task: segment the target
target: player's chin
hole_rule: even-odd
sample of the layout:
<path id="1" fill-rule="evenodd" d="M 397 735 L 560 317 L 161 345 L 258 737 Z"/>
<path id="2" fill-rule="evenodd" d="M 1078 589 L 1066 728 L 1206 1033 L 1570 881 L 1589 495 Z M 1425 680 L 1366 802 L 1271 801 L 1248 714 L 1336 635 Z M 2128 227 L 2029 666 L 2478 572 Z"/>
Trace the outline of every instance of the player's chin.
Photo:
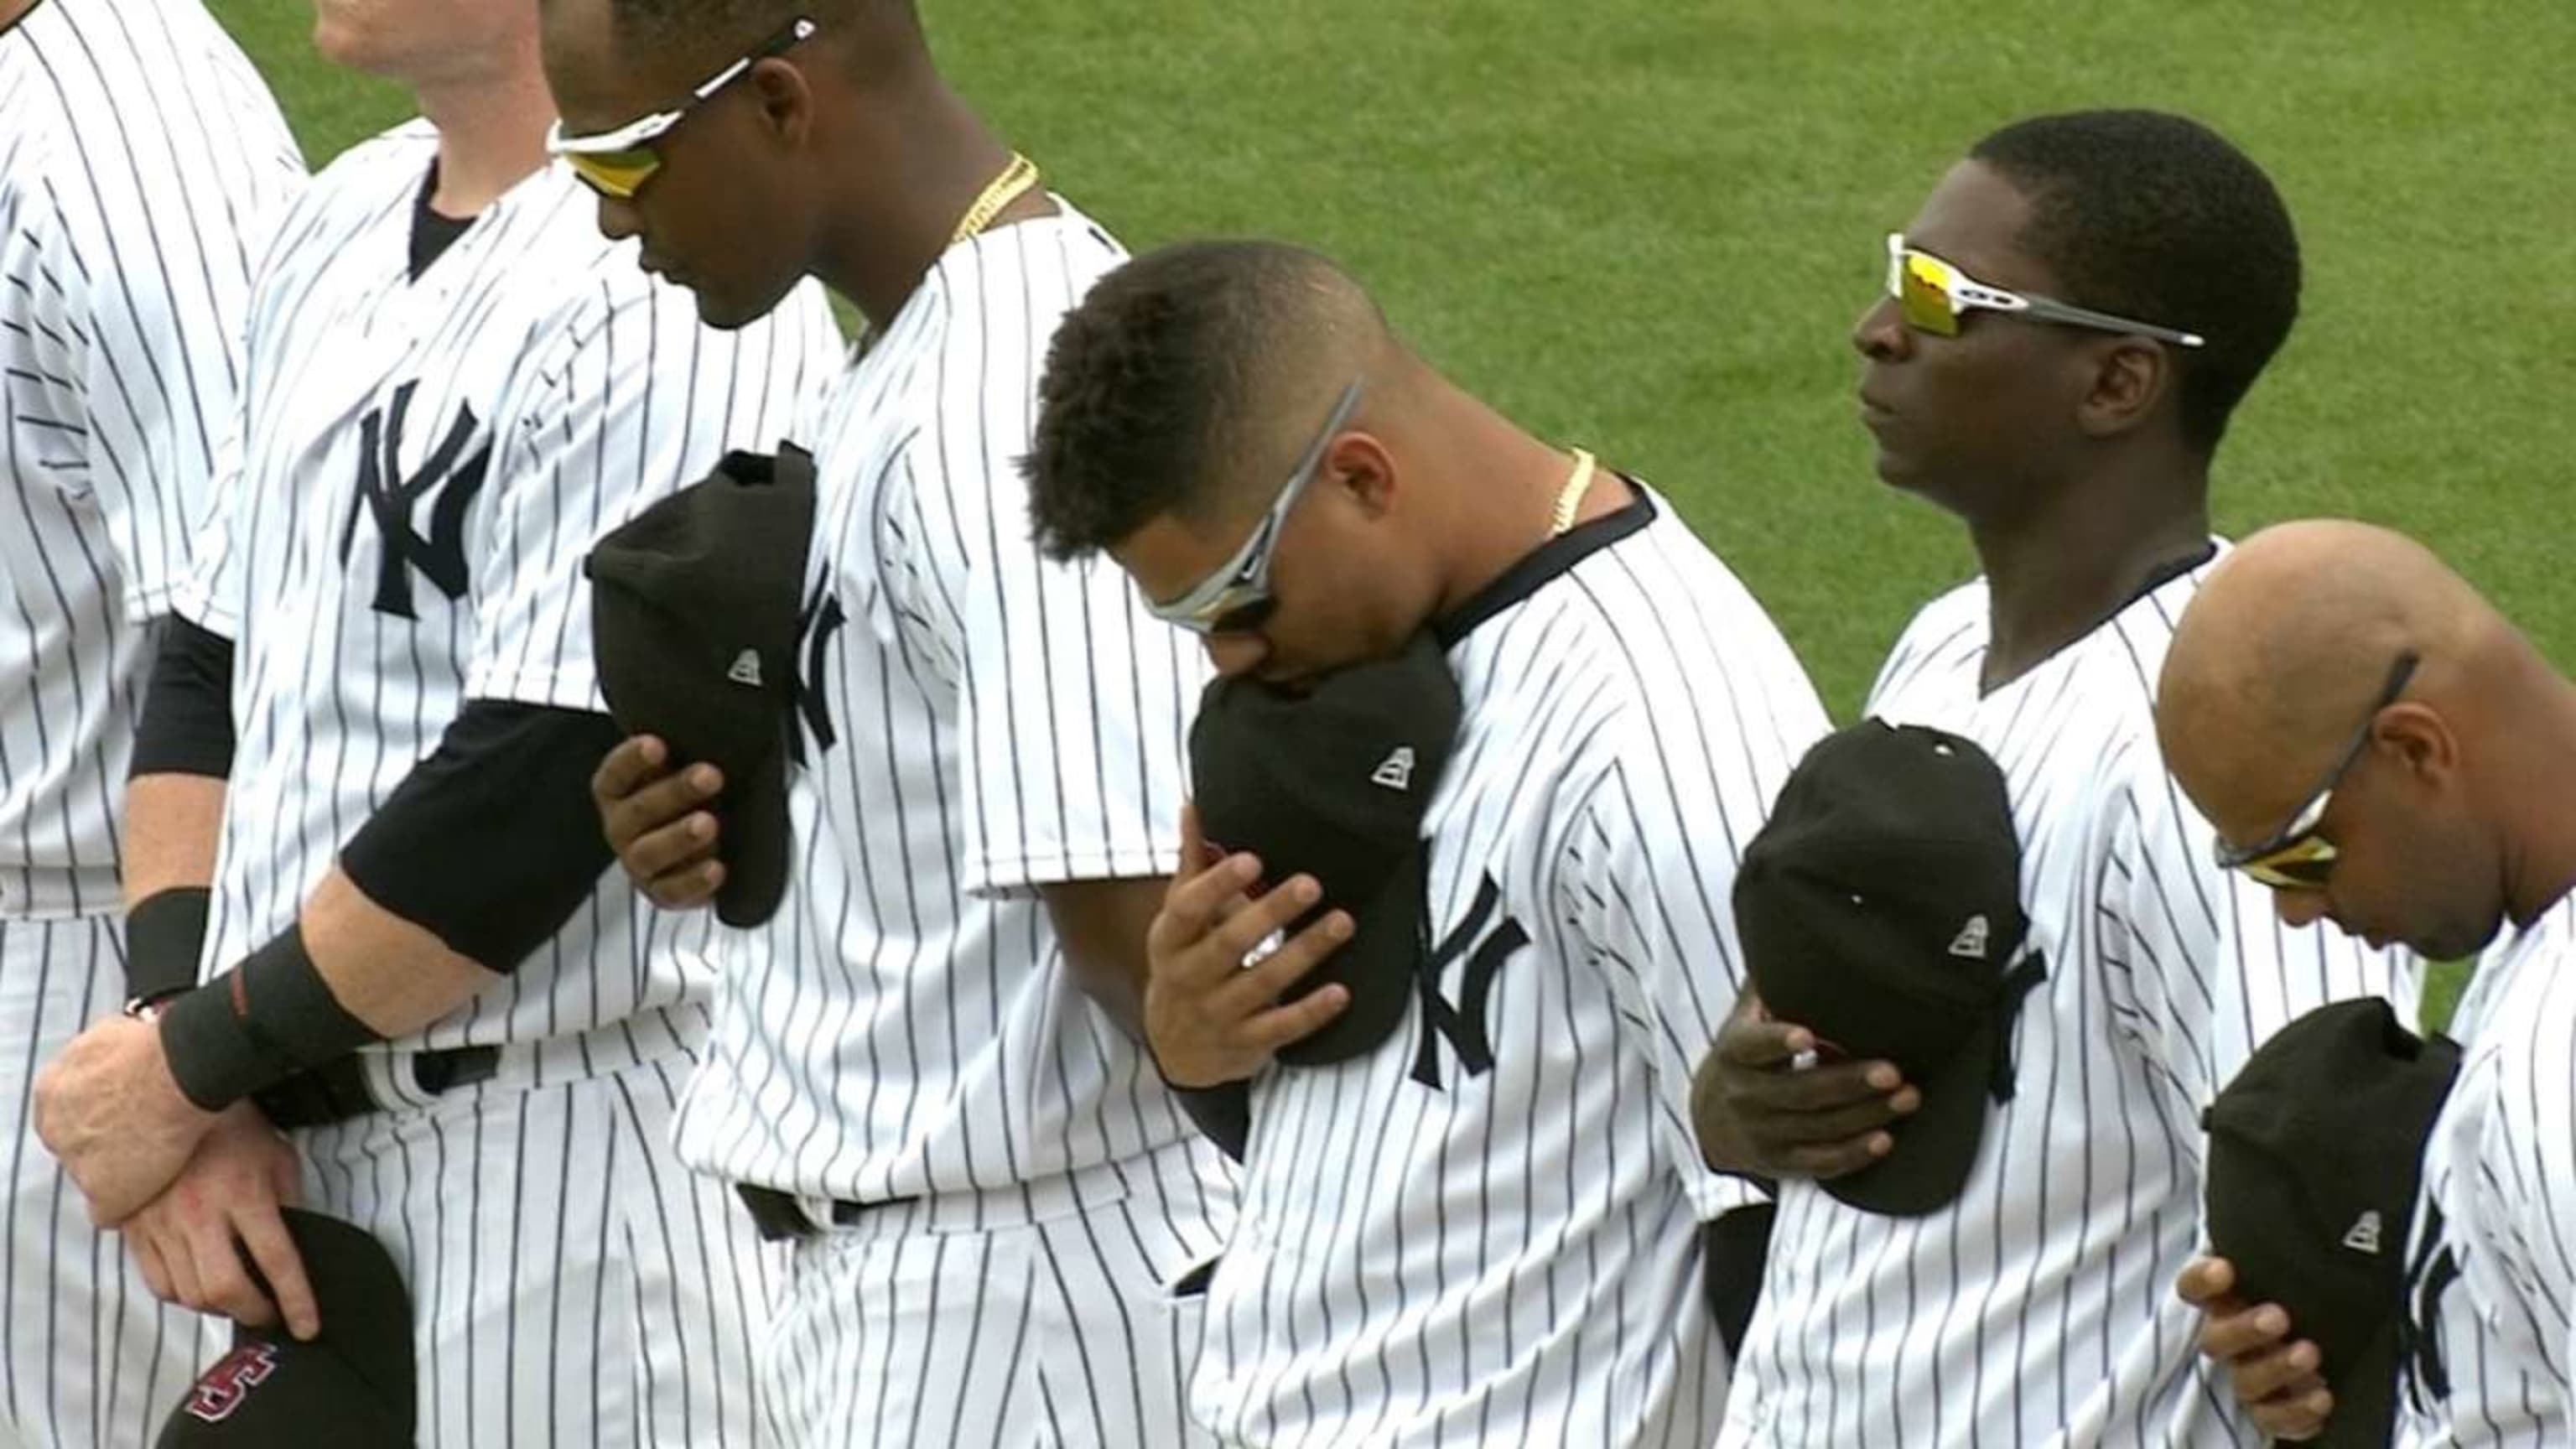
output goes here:
<path id="1" fill-rule="evenodd" d="M 708 327 L 723 331 L 733 331 L 746 327 L 766 314 L 767 307 L 755 309 L 741 302 L 702 288 L 692 291 L 700 321 Z"/>
<path id="2" fill-rule="evenodd" d="M 700 319 L 706 325 L 717 330 L 732 331 L 747 327 L 769 315 L 783 298 L 788 288 L 749 289 L 709 284 L 692 280 L 690 285 Z"/>

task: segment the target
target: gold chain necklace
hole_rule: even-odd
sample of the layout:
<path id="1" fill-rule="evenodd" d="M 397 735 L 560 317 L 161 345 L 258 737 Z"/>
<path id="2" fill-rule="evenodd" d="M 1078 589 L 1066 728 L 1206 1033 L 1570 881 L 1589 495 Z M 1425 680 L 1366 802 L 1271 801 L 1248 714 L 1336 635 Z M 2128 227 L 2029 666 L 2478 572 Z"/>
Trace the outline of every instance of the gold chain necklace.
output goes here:
<path id="1" fill-rule="evenodd" d="M 1554 538 L 1569 531 L 1594 475 L 1596 460 L 1591 453 L 1578 448 L 1572 451 L 1575 462 L 1574 470 L 1556 498 L 1549 537 Z"/>
<path id="2" fill-rule="evenodd" d="M 1006 208 L 1037 185 L 1039 170 L 1025 155 L 1015 152 L 1003 171 L 984 187 L 957 225 L 948 244 L 953 247 L 979 234 Z"/>

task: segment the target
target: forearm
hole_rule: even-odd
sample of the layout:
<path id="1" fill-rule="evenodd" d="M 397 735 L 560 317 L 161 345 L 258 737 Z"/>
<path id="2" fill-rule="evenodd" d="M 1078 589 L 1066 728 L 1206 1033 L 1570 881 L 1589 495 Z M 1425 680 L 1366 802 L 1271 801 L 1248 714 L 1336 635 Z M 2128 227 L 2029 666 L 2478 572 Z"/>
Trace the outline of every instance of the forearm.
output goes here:
<path id="1" fill-rule="evenodd" d="M 234 749 L 230 693 L 233 649 L 228 640 L 180 619 L 167 617 L 158 625 L 143 714 L 137 729 L 125 804 L 122 886 L 128 913 L 127 987 L 132 998 L 159 998 L 187 988 L 196 981 Z"/>
<path id="2" fill-rule="evenodd" d="M 213 881 L 221 821 L 228 788 L 225 779 L 186 774 L 165 773 L 140 776 L 128 781 L 123 859 L 123 891 L 128 910 L 168 889 L 207 889 Z"/>
<path id="3" fill-rule="evenodd" d="M 335 866 L 306 901 L 300 919 L 305 948 L 336 1003 L 384 1039 L 410 1035 L 453 1013 L 502 978 L 499 974 L 456 952 L 429 929 L 393 913 L 367 897 L 341 868 Z"/>
<path id="4" fill-rule="evenodd" d="M 1068 973 L 1078 988 L 1139 1044 L 1147 1040 L 1143 1022 L 1143 994 L 1147 972 L 1146 935 L 1168 887 L 1167 881 L 1130 879 L 1055 883 L 1039 887 L 1062 947 Z"/>
<path id="5" fill-rule="evenodd" d="M 588 767 L 615 731 L 601 715 L 476 701 L 451 724 L 441 743 L 348 841 L 289 929 L 171 1005 L 163 1023 L 172 1069 L 189 1101 L 210 1111 L 373 1040 L 409 1035 L 450 1014 L 510 972 L 554 935 L 595 888 L 609 861 L 587 802 Z"/>

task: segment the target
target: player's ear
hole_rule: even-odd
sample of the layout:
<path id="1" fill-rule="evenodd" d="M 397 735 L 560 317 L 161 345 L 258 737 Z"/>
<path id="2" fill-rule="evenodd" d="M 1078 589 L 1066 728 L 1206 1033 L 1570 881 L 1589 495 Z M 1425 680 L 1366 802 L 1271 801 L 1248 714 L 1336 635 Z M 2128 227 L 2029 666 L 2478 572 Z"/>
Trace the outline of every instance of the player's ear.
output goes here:
<path id="1" fill-rule="evenodd" d="M 2409 774 L 2428 781 L 2453 774 L 2459 766 L 2460 748 L 2457 736 L 2438 712 L 2429 705 L 2414 700 L 2400 700 L 2383 708 L 2371 725 L 2373 748 L 2391 752 Z"/>
<path id="2" fill-rule="evenodd" d="M 800 149 L 809 142 L 814 122 L 814 98 L 811 86 L 802 70 L 785 58 L 773 57 L 758 62 L 745 78 L 759 108 L 761 126 L 766 132 L 789 145 Z"/>
<path id="3" fill-rule="evenodd" d="M 2153 415 L 2165 393 L 2176 380 L 2171 358 L 2164 347 L 2147 339 L 2121 336 L 2104 339 L 2077 350 L 2088 372 L 2087 387 L 2078 411 L 2078 424 L 2089 436 L 2106 437 L 2136 428 Z"/>
<path id="4" fill-rule="evenodd" d="M 1382 516 L 1393 507 L 1398 487 L 1394 459 L 1384 444 L 1372 434 L 1353 431 L 1343 433 L 1329 446 L 1316 480 L 1319 485 L 1332 487 L 1349 497 L 1371 520 Z"/>

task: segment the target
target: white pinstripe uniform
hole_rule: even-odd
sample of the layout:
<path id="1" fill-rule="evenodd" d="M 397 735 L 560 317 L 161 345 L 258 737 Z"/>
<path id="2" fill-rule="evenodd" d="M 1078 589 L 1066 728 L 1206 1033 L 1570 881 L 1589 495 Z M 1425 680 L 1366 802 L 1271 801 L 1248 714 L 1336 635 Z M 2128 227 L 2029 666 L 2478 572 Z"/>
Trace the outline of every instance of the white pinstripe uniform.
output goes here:
<path id="1" fill-rule="evenodd" d="M 237 645 L 233 700 L 239 743 L 226 809 L 205 967 L 223 968 L 285 929 L 338 851 L 473 699 L 598 710 L 581 561 L 599 534 L 709 469 L 725 447 L 776 446 L 804 392 L 835 365 L 838 341 L 820 293 L 809 287 L 763 325 L 726 335 L 699 326 L 688 294 L 646 279 L 629 248 L 599 238 L 591 196 L 560 166 L 521 181 L 414 278 L 409 252 L 436 134 L 417 121 L 353 150 L 318 176 L 262 273 L 253 316 L 243 443 L 223 535 L 186 608 Z M 415 1295 L 424 1444 L 749 1445 L 759 1431 L 748 1374 L 750 1326 L 766 1310 L 766 1268 L 737 1203 L 672 1160 L 665 1133 L 706 1019 L 705 924 L 654 913 L 613 870 L 560 934 L 470 1007 L 368 1055 L 371 1086 L 398 1109 L 296 1134 L 315 1204 L 371 1228 L 391 1246 Z M 505 1044 L 495 1079 L 432 1097 L 405 1067 L 414 1050 Z"/>
<path id="2" fill-rule="evenodd" d="M 1424 820 L 1430 847 L 1424 929 L 1442 1005 L 1420 1002 L 1376 1051 L 1333 1067 L 1273 1067 L 1255 1080 L 1242 1221 L 1209 1293 L 1209 1335 L 1190 1406 L 1228 1444 L 1274 1446 L 1580 1445 L 1702 1449 L 1717 1432 L 1728 1366 L 1701 1283 L 1698 1225 L 1754 1198 L 1748 1185 L 1702 1166 L 1687 1116 L 1691 1070 L 1731 1008 L 1742 977 L 1730 902 L 1735 865 L 1797 757 L 1826 731 L 1825 715 L 1795 658 L 1754 599 L 1658 497 L 1642 493 L 1627 508 L 1553 541 L 1440 626 L 1464 704 L 1460 737 Z"/>
<path id="3" fill-rule="evenodd" d="M 2576 1394 L 2576 901 L 2563 898 L 2525 928 L 2510 931 L 2485 952 L 2452 1026 L 2466 1049 L 2460 1072 L 2427 1146 L 2423 1189 L 2408 1259 L 2409 1356 L 2399 1394 L 2400 1444 L 2487 1449 L 2537 1449 L 2568 1444 L 2570 1394 Z"/>
<path id="4" fill-rule="evenodd" d="M 2266 889 L 2214 867 L 2211 830 L 2169 780 L 2156 745 L 2151 695 L 2175 623 L 2207 566 L 2166 581 L 2020 678 L 1980 696 L 1989 614 L 1982 580 L 1930 604 L 1903 635 L 1874 688 L 1869 711 L 1895 722 L 1933 725 L 1976 740 L 2004 770 L 2021 839 L 2029 942 L 2049 963 L 2014 1030 L 2017 1095 L 1988 1115 L 1977 1162 L 1957 1203 L 1920 1219 L 1874 1215 L 1840 1203 L 1812 1183 L 1784 1183 L 1761 1303 L 1749 1332 L 1722 1445 L 2251 1446 L 2259 1440 L 2194 1352 L 2195 1317 L 2171 1289 L 2201 1239 L 2202 1108 L 2270 1032 L 2327 1001 L 2380 993 L 2411 1023 L 2416 997 L 2411 960 L 2367 953 L 2335 934 L 2284 928 Z"/>
<path id="5" fill-rule="evenodd" d="M 244 58 L 195 0 L 45 0 L 0 35 L 0 1039 L 0 1441 L 65 1447 L 137 1443 L 190 1378 L 210 1341 L 190 1314 L 161 1309 L 125 1264 L 120 1240 L 100 1235 L 30 1128 L 29 1088 L 35 1069 L 123 998 L 118 828 L 147 620 L 166 612 L 186 562 L 212 443 L 232 407 L 254 256 L 303 169 L 276 106 Z"/>
<path id="6" fill-rule="evenodd" d="M 1176 866 L 1184 734 L 1205 669 L 1188 637 L 1150 619 L 1113 565 L 1047 563 L 1032 544 L 1018 460 L 1028 449 L 1043 351 L 1058 319 L 1124 253 L 1090 221 L 1069 211 L 1003 227 L 947 250 L 830 400 L 815 430 L 819 508 L 808 580 L 798 765 L 790 774 L 796 849 L 784 903 L 763 931 L 729 934 L 713 1046 L 681 1112 L 680 1151 L 693 1167 L 806 1197 L 818 1222 L 832 1199 L 881 1206 L 797 1248 L 766 1374 L 790 1442 L 806 1446 L 1181 1444 L 1179 1389 L 1197 1340 L 1197 1310 L 1168 1289 L 1214 1251 L 1231 1213 L 1230 1175 L 1182 1117 L 1139 1050 L 1068 979 L 1039 884 L 1166 876 Z"/>

